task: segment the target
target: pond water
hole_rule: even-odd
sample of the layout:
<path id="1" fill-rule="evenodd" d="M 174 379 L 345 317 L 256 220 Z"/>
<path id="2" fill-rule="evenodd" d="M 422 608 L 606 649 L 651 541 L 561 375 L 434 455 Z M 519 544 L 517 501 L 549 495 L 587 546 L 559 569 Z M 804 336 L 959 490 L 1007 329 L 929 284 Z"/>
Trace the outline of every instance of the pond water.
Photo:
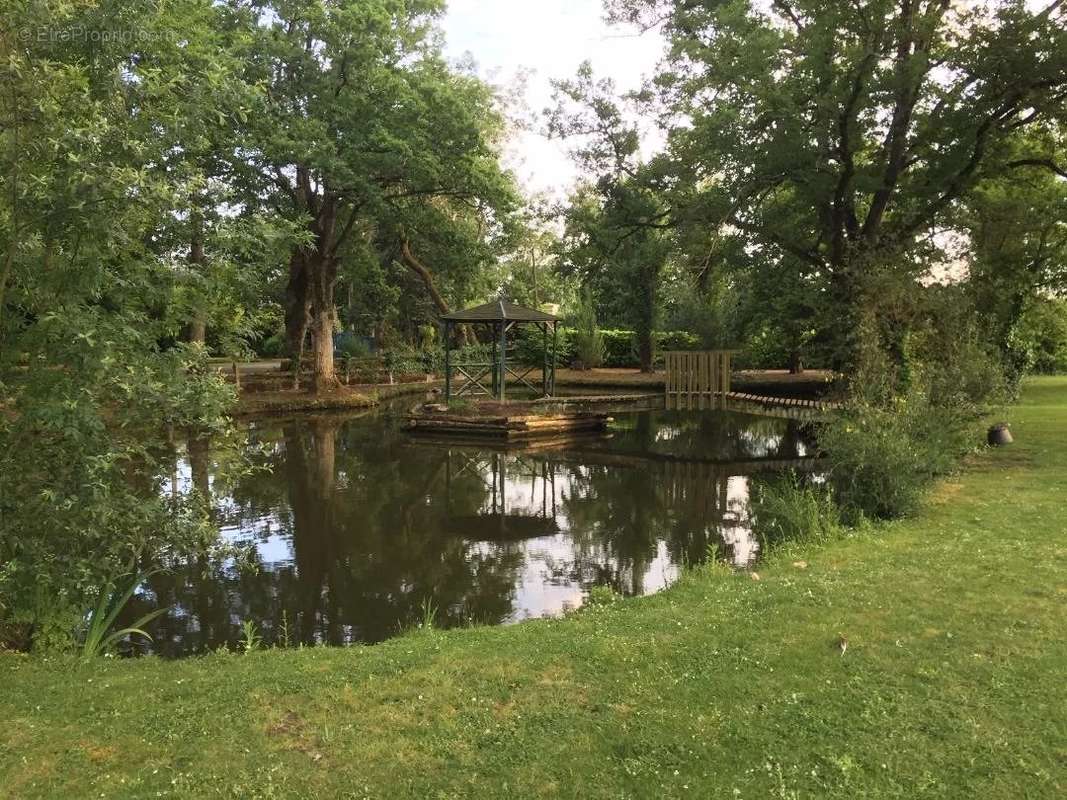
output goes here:
<path id="1" fill-rule="evenodd" d="M 152 648 L 166 656 L 180 656 L 238 644 L 243 620 L 254 621 L 267 644 L 377 642 L 416 624 L 433 608 L 436 625 L 502 624 L 579 608 L 592 587 L 604 585 L 624 595 L 648 594 L 671 584 L 685 565 L 716 557 L 743 569 L 756 558 L 760 546 L 751 529 L 747 502 L 752 480 L 795 463 L 803 469 L 811 451 L 796 421 L 725 412 L 616 411 L 609 434 L 576 439 L 562 446 L 508 450 L 414 437 L 400 429 L 400 410 L 413 404 L 410 398 L 400 406 L 358 415 L 258 421 L 247 425 L 246 445 L 265 468 L 228 480 L 210 443 L 193 439 L 180 449 L 170 488 L 197 488 L 210 499 L 222 538 L 245 546 L 249 557 L 217 563 L 179 563 L 152 577 L 128 615 L 165 605 L 171 609 L 151 625 Z"/>

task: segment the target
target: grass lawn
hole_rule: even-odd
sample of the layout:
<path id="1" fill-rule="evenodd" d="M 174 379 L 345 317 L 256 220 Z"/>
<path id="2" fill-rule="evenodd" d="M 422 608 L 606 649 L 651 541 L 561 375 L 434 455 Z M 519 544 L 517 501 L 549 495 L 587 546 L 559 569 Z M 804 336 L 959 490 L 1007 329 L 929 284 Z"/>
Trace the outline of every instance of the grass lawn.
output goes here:
<path id="1" fill-rule="evenodd" d="M 149 659 L 88 664 L 0 654 L 0 797 L 383 797 L 782 798 L 860 797 L 1059 798 L 1067 790 L 1067 378 L 1030 381 L 1021 404 L 1009 412 L 1017 445 L 976 457 L 959 479 L 942 484 L 920 516 L 823 546 L 797 545 L 779 551 L 759 569 L 760 581 L 711 569 L 693 572 L 671 590 L 651 598 L 595 605 L 568 619 L 448 632 L 420 631 L 375 647 L 217 655 L 175 663 Z M 835 648 L 840 633 L 850 642 L 844 656 Z"/>

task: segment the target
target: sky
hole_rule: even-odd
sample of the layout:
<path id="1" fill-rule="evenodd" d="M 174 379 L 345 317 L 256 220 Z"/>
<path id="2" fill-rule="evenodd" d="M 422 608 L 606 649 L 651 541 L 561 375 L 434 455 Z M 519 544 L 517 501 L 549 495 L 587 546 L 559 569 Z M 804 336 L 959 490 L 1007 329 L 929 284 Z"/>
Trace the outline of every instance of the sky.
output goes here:
<path id="1" fill-rule="evenodd" d="M 610 26 L 603 21 L 602 0 L 450 0 L 443 23 L 448 57 L 459 60 L 469 53 L 477 64 L 479 73 L 492 83 L 507 86 L 525 71 L 529 71 L 525 94 L 526 106 L 539 117 L 530 130 L 519 135 L 508 150 L 507 163 L 528 190 L 560 197 L 574 184 L 577 174 L 564 142 L 549 140 L 543 133 L 543 110 L 552 104 L 551 79 L 573 77 L 581 61 L 590 60 L 598 77 L 612 77 L 620 92 L 639 87 L 644 77 L 652 75 L 663 50 L 663 41 L 656 32 L 640 34 L 631 29 Z"/>

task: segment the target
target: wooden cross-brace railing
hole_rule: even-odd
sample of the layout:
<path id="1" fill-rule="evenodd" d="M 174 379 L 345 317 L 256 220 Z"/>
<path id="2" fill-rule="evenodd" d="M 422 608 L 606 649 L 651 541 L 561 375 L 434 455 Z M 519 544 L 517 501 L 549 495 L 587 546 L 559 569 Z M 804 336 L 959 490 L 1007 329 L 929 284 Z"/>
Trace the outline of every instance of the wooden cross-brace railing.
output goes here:
<path id="1" fill-rule="evenodd" d="M 476 386 L 483 393 L 487 395 L 493 395 L 492 391 L 486 387 L 481 383 L 481 379 L 492 372 L 494 364 L 455 364 L 454 367 L 457 373 L 468 379 L 455 392 L 455 396 L 460 396 L 470 389 L 469 394 L 476 394 L 472 387 Z M 467 371 L 467 368 L 475 369 L 480 367 L 480 371 L 473 375 Z"/>

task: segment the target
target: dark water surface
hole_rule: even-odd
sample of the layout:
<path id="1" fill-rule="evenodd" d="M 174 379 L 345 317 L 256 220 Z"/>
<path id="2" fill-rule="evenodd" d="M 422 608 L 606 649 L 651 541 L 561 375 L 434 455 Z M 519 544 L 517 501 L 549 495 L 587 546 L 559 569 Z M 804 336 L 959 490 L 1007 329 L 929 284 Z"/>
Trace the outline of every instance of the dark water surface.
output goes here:
<path id="1" fill-rule="evenodd" d="M 747 500 L 751 481 L 810 454 L 796 422 L 727 412 L 618 411 L 609 435 L 579 439 L 557 448 L 508 450 L 416 438 L 400 429 L 399 407 L 359 415 L 259 421 L 248 425 L 247 443 L 266 467 L 224 485 L 216 454 L 207 442 L 192 440 L 181 451 L 172 479 L 180 490 L 195 487 L 210 498 L 222 537 L 227 541 L 251 546 L 249 559 L 179 564 L 152 578 L 130 615 L 163 605 L 172 609 L 152 625 L 153 647 L 165 656 L 185 655 L 239 642 L 243 620 L 254 621 L 267 645 L 286 636 L 291 644 L 377 642 L 419 622 L 428 607 L 436 612 L 436 625 L 495 624 L 560 613 L 580 606 L 592 586 L 607 586 L 624 595 L 651 594 L 675 581 L 683 565 L 717 557 L 742 568 L 756 557 L 759 547 L 750 526 Z"/>

